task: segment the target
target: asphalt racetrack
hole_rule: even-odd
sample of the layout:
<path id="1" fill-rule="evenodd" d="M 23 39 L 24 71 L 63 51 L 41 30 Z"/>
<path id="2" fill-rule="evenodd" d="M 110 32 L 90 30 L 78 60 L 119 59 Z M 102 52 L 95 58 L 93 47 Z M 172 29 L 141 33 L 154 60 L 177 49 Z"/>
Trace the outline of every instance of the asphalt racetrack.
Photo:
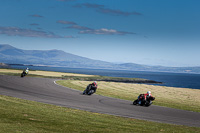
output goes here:
<path id="1" fill-rule="evenodd" d="M 102 96 L 94 94 L 90 96 L 86 95 L 82 95 L 83 92 L 64 87 L 58 85 L 53 82 L 57 79 L 40 78 L 28 77 L 21 78 L 20 76 L 14 76 L 0 75 L 0 95 L 5 95 L 19 98 L 29 100 L 50 104 L 78 109 L 94 112 L 102 113 L 107 114 L 138 119 L 147 120 L 158 122 L 176 124 L 189 126 L 200 127 L 200 113 L 163 107 L 152 105 L 149 107 L 144 107 L 132 105 L 132 101 L 123 100 L 112 98 Z"/>

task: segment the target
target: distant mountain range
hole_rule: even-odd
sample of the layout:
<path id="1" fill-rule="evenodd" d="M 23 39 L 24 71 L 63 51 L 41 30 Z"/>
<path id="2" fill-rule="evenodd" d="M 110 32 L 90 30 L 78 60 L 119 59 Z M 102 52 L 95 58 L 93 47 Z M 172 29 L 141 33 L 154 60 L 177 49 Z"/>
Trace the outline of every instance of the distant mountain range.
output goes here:
<path id="1" fill-rule="evenodd" d="M 129 63 L 117 64 L 98 60 L 94 60 L 87 58 L 68 53 L 65 52 L 61 50 L 24 50 L 16 48 L 10 45 L 4 45 L 0 44 L 0 61 L 1 63 L 12 64 L 17 64 L 38 65 L 57 66 L 61 67 L 80 68 L 101 69 L 123 70 L 140 71 L 146 71 L 163 72 L 167 72 L 188 73 L 200 73 L 200 67 L 174 67 L 154 66 L 142 65 L 133 63 Z"/>

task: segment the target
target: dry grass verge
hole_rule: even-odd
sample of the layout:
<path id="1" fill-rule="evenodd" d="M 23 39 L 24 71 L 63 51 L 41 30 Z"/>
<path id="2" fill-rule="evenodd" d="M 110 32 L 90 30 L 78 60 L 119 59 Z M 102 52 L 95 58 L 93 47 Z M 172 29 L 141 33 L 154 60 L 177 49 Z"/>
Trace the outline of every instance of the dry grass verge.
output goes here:
<path id="1" fill-rule="evenodd" d="M 97 94 L 112 97 L 121 99 L 130 100 L 132 101 L 136 99 L 138 95 L 142 93 L 146 93 L 147 91 L 151 91 L 152 95 L 156 97 L 156 101 L 155 99 L 154 104 L 155 105 L 170 107 L 180 109 L 193 111 L 198 112 L 200 112 L 200 90 L 196 89 L 178 88 L 172 87 L 158 86 L 154 85 L 138 84 L 120 83 L 110 82 L 99 81 L 101 82 L 98 82 L 98 87 Z M 69 81 L 65 80 L 63 81 L 57 81 L 57 83 L 62 85 L 68 87 L 76 89 L 83 91 L 88 84 L 92 82 L 90 81 Z"/>
<path id="2" fill-rule="evenodd" d="M 38 71 L 40 70 L 32 71 L 30 69 L 29 74 L 32 75 L 30 74 L 42 76 L 53 77 L 57 77 L 70 76 L 85 77 L 92 77 L 93 75 L 80 74 L 70 73 L 59 72 L 47 71 Z M 5 69 L 0 69 L 0 73 L 20 73 L 18 74 L 22 73 L 22 70 Z"/>

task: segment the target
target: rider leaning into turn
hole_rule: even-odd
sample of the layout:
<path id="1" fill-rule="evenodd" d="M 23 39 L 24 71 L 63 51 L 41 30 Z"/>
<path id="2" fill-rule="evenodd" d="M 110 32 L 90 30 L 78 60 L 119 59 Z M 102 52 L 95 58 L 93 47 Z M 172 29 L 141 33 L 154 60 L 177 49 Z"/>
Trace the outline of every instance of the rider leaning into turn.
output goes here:
<path id="1" fill-rule="evenodd" d="M 97 83 L 97 81 L 94 81 L 94 82 L 88 85 L 86 89 L 89 87 L 91 86 L 91 92 L 89 93 L 95 93 L 98 86 Z M 82 93 L 85 94 L 86 92 L 86 90 Z"/>
<path id="2" fill-rule="evenodd" d="M 97 87 L 97 81 L 94 81 L 92 84 L 92 91 L 93 89 L 95 94 Z"/>
<path id="3" fill-rule="evenodd" d="M 147 91 L 147 93 L 145 94 L 140 94 L 138 97 L 139 104 L 141 104 L 142 101 L 140 100 L 145 100 L 145 101 L 150 98 L 154 100 L 155 98 L 152 96 L 151 91 Z"/>
<path id="4" fill-rule="evenodd" d="M 23 71 L 27 74 L 29 73 L 29 68 L 25 68 L 27 69 Z"/>
<path id="5" fill-rule="evenodd" d="M 151 93 L 151 91 L 147 91 L 147 92 L 148 93 L 144 94 L 144 98 L 145 100 L 150 97 L 153 97 Z"/>

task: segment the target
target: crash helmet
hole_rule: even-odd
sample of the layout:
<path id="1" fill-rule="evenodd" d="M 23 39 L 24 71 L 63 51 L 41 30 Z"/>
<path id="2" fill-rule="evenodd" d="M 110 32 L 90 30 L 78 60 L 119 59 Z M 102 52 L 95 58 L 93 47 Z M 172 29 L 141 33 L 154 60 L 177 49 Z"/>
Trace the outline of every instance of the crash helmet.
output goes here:
<path id="1" fill-rule="evenodd" d="M 29 68 L 25 68 L 28 70 L 29 70 Z"/>
<path id="2" fill-rule="evenodd" d="M 147 91 L 147 93 L 150 97 L 151 94 L 151 91 Z"/>
<path id="3" fill-rule="evenodd" d="M 93 84 L 96 85 L 97 85 L 97 81 L 94 81 Z"/>

